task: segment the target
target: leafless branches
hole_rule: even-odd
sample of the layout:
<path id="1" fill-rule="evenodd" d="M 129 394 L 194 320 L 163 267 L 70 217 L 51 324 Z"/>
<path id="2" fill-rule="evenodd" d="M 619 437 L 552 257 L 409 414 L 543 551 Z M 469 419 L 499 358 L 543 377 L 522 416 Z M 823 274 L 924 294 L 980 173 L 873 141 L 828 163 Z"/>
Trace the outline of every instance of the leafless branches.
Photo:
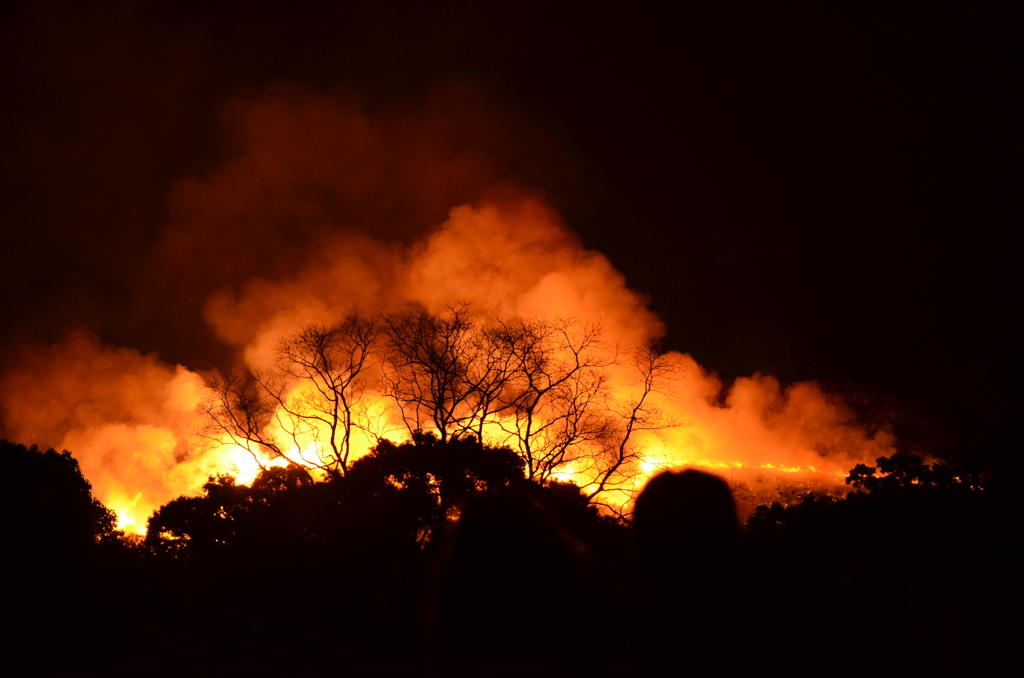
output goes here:
<path id="1" fill-rule="evenodd" d="M 617 504 L 621 506 L 631 498 L 633 484 L 629 482 L 639 472 L 636 464 L 640 451 L 634 439 L 635 434 L 642 431 L 654 431 L 677 427 L 683 423 L 668 416 L 654 401 L 664 384 L 676 376 L 674 367 L 667 356 L 649 344 L 635 348 L 630 357 L 629 366 L 633 375 L 633 387 L 627 396 L 609 404 L 607 410 L 616 421 L 616 425 L 609 427 L 610 435 L 603 440 L 603 457 L 597 469 L 594 482 L 586 488 L 589 501 L 596 503 L 598 496 L 613 490 L 618 494 L 626 493 Z M 614 503 L 604 503 L 612 510 Z"/>
<path id="2" fill-rule="evenodd" d="M 494 374 L 485 337 L 478 330 L 477 324 L 470 319 L 467 305 L 450 306 L 446 315 L 437 316 L 421 311 L 384 316 L 386 350 L 383 357 L 382 392 L 394 401 L 410 433 L 420 430 L 434 429 L 442 441 L 472 428 L 478 416 L 476 404 L 485 401 L 499 375 Z"/>
<path id="3" fill-rule="evenodd" d="M 331 327 L 311 325 L 281 342 L 276 350 L 276 369 L 266 373 L 252 372 L 246 380 L 228 379 L 213 385 L 214 394 L 205 409 L 215 432 L 226 434 L 231 441 L 255 453 L 257 449 L 272 456 L 284 456 L 305 466 L 345 474 L 351 459 L 353 431 L 364 421 L 368 382 L 366 376 L 382 327 L 378 321 L 357 317 L 351 317 Z M 285 450 L 281 438 L 289 439 L 290 443 Z M 267 433 L 270 429 L 278 433 L 275 438 Z"/>
<path id="4" fill-rule="evenodd" d="M 586 445 L 604 434 L 606 421 L 596 405 L 604 395 L 607 379 L 604 369 L 614 363 L 615 355 L 602 341 L 601 325 L 580 325 L 571 320 L 523 321 L 499 324 L 500 346 L 507 355 L 510 368 L 497 411 L 507 415 L 496 419 L 496 424 L 510 439 L 504 442 L 517 448 L 526 463 L 528 477 L 543 482 L 582 454 Z"/>
<path id="5" fill-rule="evenodd" d="M 412 435 L 419 431 L 434 432 L 442 442 L 469 435 L 513 448 L 523 459 L 528 478 L 542 483 L 568 475 L 580 481 L 592 503 L 626 486 L 638 470 L 639 449 L 635 434 L 675 426 L 655 403 L 663 381 L 672 374 L 668 359 L 649 345 L 627 353 L 624 362 L 617 347 L 606 342 L 602 325 L 569 319 L 477 319 L 465 304 L 449 306 L 441 315 L 416 310 L 373 318 L 352 317 L 332 326 L 310 325 L 279 344 L 273 370 L 241 379 L 223 379 L 211 386 L 212 396 L 206 409 L 212 432 L 250 450 L 255 455 L 285 456 L 308 467 L 345 474 L 353 457 L 353 434 L 360 429 L 369 434 L 369 408 L 384 409 Z"/>

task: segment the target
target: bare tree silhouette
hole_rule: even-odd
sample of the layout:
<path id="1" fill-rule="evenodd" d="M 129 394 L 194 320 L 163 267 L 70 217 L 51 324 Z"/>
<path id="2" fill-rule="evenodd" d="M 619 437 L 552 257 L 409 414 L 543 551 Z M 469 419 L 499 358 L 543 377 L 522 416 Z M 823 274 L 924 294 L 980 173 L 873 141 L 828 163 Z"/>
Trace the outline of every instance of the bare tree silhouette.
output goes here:
<path id="1" fill-rule="evenodd" d="M 636 433 L 679 425 L 665 416 L 655 399 L 662 382 L 672 374 L 672 363 L 651 345 L 625 353 L 606 340 L 602 325 L 572 319 L 473 318 L 467 304 L 458 304 L 437 315 L 416 309 L 372 319 L 352 316 L 333 326 L 310 325 L 279 342 L 274 369 L 215 379 L 204 408 L 208 424 L 205 434 L 212 444 L 236 444 L 248 450 L 263 467 L 266 457 L 284 457 L 310 471 L 346 475 L 354 458 L 353 435 L 362 430 L 368 447 L 387 436 L 387 425 L 403 427 L 410 439 L 425 431 L 443 442 L 469 437 L 514 450 L 523 460 L 525 477 L 543 484 L 570 476 L 583 486 L 588 499 L 615 509 L 630 503 L 633 478 L 639 471 Z M 612 372 L 630 383 L 611 389 Z"/>
<path id="2" fill-rule="evenodd" d="M 304 466 L 343 474 L 347 472 L 351 460 L 353 431 L 369 425 L 366 407 L 367 375 L 383 326 L 376 320 L 352 316 L 332 326 L 311 325 L 280 342 L 276 350 L 276 369 L 269 372 L 254 372 L 245 376 L 219 379 L 211 387 L 213 395 L 203 406 L 209 421 L 208 438 L 220 441 L 225 434 L 229 441 L 248 449 L 260 463 L 263 452 L 275 457 L 286 456 Z M 265 432 L 271 423 L 292 442 L 286 451 L 278 440 Z"/>

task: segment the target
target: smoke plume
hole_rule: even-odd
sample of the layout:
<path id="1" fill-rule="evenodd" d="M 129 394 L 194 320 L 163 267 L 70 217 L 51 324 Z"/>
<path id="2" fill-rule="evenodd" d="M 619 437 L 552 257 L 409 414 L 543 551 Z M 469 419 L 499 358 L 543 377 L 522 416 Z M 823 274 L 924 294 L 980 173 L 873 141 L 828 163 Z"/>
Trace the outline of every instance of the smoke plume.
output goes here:
<path id="1" fill-rule="evenodd" d="M 351 314 L 373 315 L 421 306 L 435 313 L 454 303 L 467 303 L 475 317 L 568 317 L 600 323 L 612 344 L 629 347 L 657 341 L 663 325 L 603 254 L 586 249 L 544 197 L 524 181 L 544 155 L 522 130 L 458 88 L 434 95 L 426 103 L 384 113 L 367 112 L 352 96 L 317 95 L 293 86 L 230 102 L 223 111 L 226 159 L 217 166 L 178 181 L 170 189 L 170 217 L 137 285 L 136 322 L 171 336 L 168 346 L 213 340 L 229 351 L 235 369 L 268 367 L 278 342 L 309 323 L 331 324 Z M 148 513 L 179 494 L 195 492 L 212 472 L 252 472 L 252 460 L 236 451 L 210 445 L 201 435 L 205 380 L 199 373 L 129 348 L 108 345 L 86 330 L 75 330 L 55 346 L 28 346 L 0 383 L 5 435 L 20 441 L 72 450 L 100 500 L 117 510 L 123 524 L 141 529 Z M 656 395 L 660 410 L 677 425 L 637 436 L 645 473 L 685 463 L 718 468 L 738 482 L 759 485 L 759 499 L 771 498 L 783 476 L 835 487 L 852 464 L 891 452 L 892 437 L 859 427 L 850 410 L 809 382 L 784 388 L 770 375 L 738 379 L 728 389 L 689 355 L 669 354 L 673 377 Z M 629 389 L 627 376 L 612 370 L 611 389 Z M 623 229 L 643 229 L 643 224 L 622 224 Z"/>

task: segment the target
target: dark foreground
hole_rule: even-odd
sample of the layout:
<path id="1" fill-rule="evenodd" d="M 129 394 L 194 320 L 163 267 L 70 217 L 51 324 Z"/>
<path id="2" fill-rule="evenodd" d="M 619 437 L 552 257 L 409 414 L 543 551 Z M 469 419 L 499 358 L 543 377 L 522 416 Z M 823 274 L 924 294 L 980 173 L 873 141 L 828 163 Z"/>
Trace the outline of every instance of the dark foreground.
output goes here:
<path id="1" fill-rule="evenodd" d="M 658 476 L 639 498 L 631 525 L 599 515 L 571 484 L 542 487 L 525 480 L 507 455 L 469 440 L 442 445 L 425 437 L 410 445 L 382 446 L 343 477 L 313 483 L 297 468 L 269 470 L 249 488 L 224 478 L 211 481 L 202 496 L 174 500 L 154 516 L 145 541 L 118 534 L 70 456 L 3 443 L 3 640 L 3 675 L 30 676 L 549 676 L 971 676 L 1015 673 L 1016 605 L 1011 584 L 1020 570 L 1011 493 L 1007 487 L 901 456 L 885 461 L 875 476 L 860 466 L 850 474 L 857 491 L 842 501 L 812 497 L 797 505 L 764 507 L 740 529 L 728 486 L 716 478 L 694 471 Z"/>

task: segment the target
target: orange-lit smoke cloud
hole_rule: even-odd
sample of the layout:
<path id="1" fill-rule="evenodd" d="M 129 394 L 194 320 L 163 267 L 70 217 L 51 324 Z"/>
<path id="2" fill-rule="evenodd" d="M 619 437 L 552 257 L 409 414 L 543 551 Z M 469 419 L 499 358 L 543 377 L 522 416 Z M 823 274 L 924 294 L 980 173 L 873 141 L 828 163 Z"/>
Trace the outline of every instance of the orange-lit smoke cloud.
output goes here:
<path id="1" fill-rule="evenodd" d="M 214 336 L 251 368 L 267 367 L 278 341 L 308 323 L 331 323 L 353 313 L 376 314 L 421 305 L 434 312 L 464 301 L 478 317 L 571 317 L 603 323 L 608 339 L 626 348 L 660 337 L 663 326 L 604 255 L 587 249 L 537 193 L 513 187 L 516 177 L 495 160 L 505 150 L 494 128 L 476 121 L 463 93 L 418 109 L 422 124 L 406 114 L 377 119 L 344 98 L 317 96 L 292 88 L 233 103 L 224 114 L 231 131 L 231 157 L 205 176 L 183 179 L 172 189 L 173 217 L 154 255 L 148 300 L 171 299 L 161 306 L 172 321 L 183 306 L 197 305 Z M 6 430 L 18 440 L 72 449 L 100 499 L 141 523 L 148 512 L 177 495 L 195 491 L 212 471 L 229 471 L 232 460 L 203 449 L 195 432 L 203 425 L 195 410 L 204 395 L 200 375 L 128 349 L 105 346 L 92 337 L 78 332 L 56 347 L 31 349 L 1 383 Z M 855 463 L 891 453 L 892 438 L 858 427 L 850 411 L 809 382 L 782 389 L 772 377 L 758 375 L 738 380 L 724 394 L 721 382 L 687 355 L 672 354 L 676 374 L 657 397 L 667 417 L 685 425 L 639 436 L 645 473 L 686 463 L 720 468 L 817 472 L 835 483 Z M 612 388 L 627 388 L 625 375 L 612 373 Z M 769 498 L 776 481 L 770 481 L 762 498 Z M 497 126 L 490 111 L 482 119 Z"/>
<path id="2" fill-rule="evenodd" d="M 238 342 L 251 368 L 268 368 L 276 343 L 302 325 L 340 320 L 346 313 L 373 313 L 415 302 L 437 313 L 453 302 L 468 302 L 479 317 L 575 317 L 583 322 L 601 321 L 610 341 L 627 348 L 659 337 L 663 326 L 602 254 L 585 250 L 554 212 L 536 199 L 524 198 L 510 203 L 456 207 L 438 229 L 406 251 L 398 252 L 360 241 L 353 250 L 344 240 L 321 260 L 293 278 L 273 284 L 262 281 L 250 284 L 239 296 L 216 296 L 207 307 L 207 317 L 225 339 Z M 812 383 L 799 383 L 783 389 L 774 377 L 759 375 L 738 379 L 723 393 L 723 384 L 688 355 L 672 353 L 673 375 L 657 398 L 666 420 L 679 422 L 681 426 L 638 436 L 650 471 L 686 463 L 723 469 L 729 475 L 739 468 L 758 470 L 759 474 L 742 473 L 740 480 L 766 483 L 760 499 L 769 499 L 777 484 L 773 471 L 816 472 L 811 486 L 835 486 L 855 463 L 893 453 L 891 435 L 863 430 L 847 407 Z M 611 370 L 611 390 L 628 390 L 629 377 L 624 370 Z"/>
<path id="3" fill-rule="evenodd" d="M 104 346 L 96 337 L 84 331 L 74 331 L 60 344 L 50 347 L 33 347 L 25 350 L 16 368 L 9 370 L 0 383 L 8 436 L 44 446 L 73 451 L 86 478 L 92 483 L 95 495 L 109 506 L 119 508 L 122 526 L 129 526 L 133 517 L 143 528 L 146 515 L 184 491 L 199 486 L 216 467 L 191 454 L 191 438 L 198 425 L 196 410 L 205 387 L 199 375 L 130 349 Z"/>
<path id="4" fill-rule="evenodd" d="M 421 101 L 371 111 L 352 95 L 318 95 L 295 85 L 279 85 L 260 95 L 233 99 L 222 108 L 224 161 L 178 181 L 170 188 L 169 222 L 140 278 L 132 282 L 138 298 L 139 325 L 159 328 L 173 348 L 184 347 L 180 354 L 194 353 L 197 336 L 206 331 L 197 312 L 213 294 L 235 293 L 260 282 L 276 283 L 304 276 L 310 267 L 333 266 L 326 258 L 344 256 L 356 266 L 378 263 L 380 247 L 403 248 L 445 220 L 449 208 L 511 193 L 528 182 L 570 193 L 575 160 L 535 132 L 461 85 L 438 89 Z M 348 292 L 359 295 L 376 294 L 370 287 L 354 283 L 349 275 Z M 379 275 L 371 284 L 391 284 Z"/>

